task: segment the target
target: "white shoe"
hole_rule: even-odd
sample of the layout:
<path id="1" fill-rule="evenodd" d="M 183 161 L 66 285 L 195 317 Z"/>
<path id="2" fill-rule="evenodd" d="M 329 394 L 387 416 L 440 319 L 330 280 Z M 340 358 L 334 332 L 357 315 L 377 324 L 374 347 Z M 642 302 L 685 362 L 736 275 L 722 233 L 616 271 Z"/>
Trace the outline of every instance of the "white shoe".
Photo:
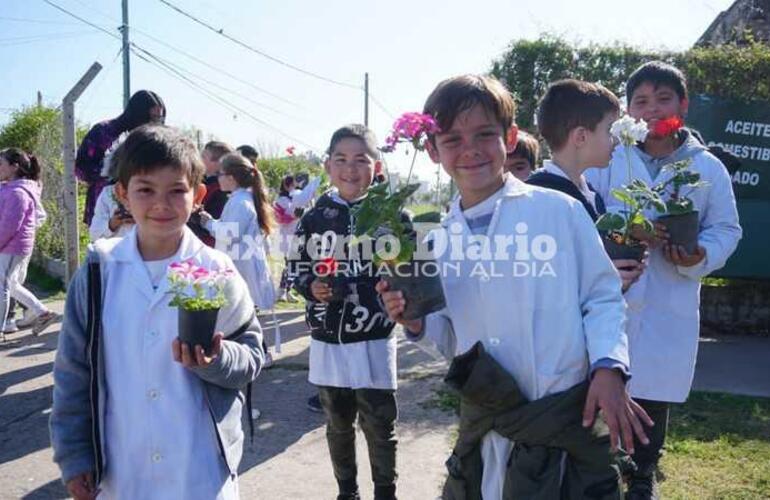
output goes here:
<path id="1" fill-rule="evenodd" d="M 11 319 L 7 319 L 5 325 L 3 329 L 2 333 L 15 333 L 19 331 L 19 328 L 15 320 Z"/>
<path id="2" fill-rule="evenodd" d="M 29 313 L 29 309 L 26 309 L 24 314 L 22 318 L 16 321 L 16 325 L 19 329 L 23 329 L 30 328 L 33 324 L 36 318 L 37 317 L 30 312 Z"/>

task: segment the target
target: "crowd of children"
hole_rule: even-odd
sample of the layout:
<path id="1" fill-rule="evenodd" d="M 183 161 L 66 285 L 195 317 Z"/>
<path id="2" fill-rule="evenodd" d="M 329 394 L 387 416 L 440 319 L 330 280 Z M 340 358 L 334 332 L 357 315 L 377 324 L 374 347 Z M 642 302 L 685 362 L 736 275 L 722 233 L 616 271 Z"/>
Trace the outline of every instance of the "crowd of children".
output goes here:
<path id="1" fill-rule="evenodd" d="M 353 239 L 355 207 L 366 197 L 382 166 L 377 140 L 369 128 L 351 123 L 332 133 L 323 167 L 332 187 L 314 202 L 321 178 L 301 184 L 293 174 L 284 178 L 272 202 L 254 148 L 211 141 L 200 152 L 182 133 L 161 123 L 166 111 L 158 95 L 143 90 L 120 117 L 92 131 L 80 154 L 101 166 L 81 167 L 81 177 L 92 182 L 88 214 L 92 246 L 69 286 L 54 368 L 54 393 L 50 428 L 54 455 L 69 493 L 76 498 L 238 498 L 237 474 L 243 446 L 241 414 L 250 386 L 268 360 L 257 312 L 296 292 L 306 300 L 306 320 L 310 330 L 309 381 L 316 386 L 339 500 L 360 499 L 355 442 L 357 421 L 367 440 L 375 500 L 395 500 L 397 476 L 396 323 L 413 342 L 432 342 L 452 361 L 447 380 L 461 396 L 460 425 L 442 495 L 443 499 L 582 498 L 658 499 L 656 473 L 665 438 L 670 404 L 685 402 L 691 386 L 697 348 L 700 279 L 723 266 L 742 236 L 730 178 L 724 166 L 685 127 L 663 137 L 652 134 L 632 147 L 619 147 L 609 131 L 622 112 L 619 98 L 599 84 L 574 80 L 552 82 L 538 106 L 536 135 L 516 129 L 512 94 L 493 77 L 465 75 L 443 80 L 428 97 L 422 110 L 439 124 L 425 142 L 429 157 L 451 177 L 459 192 L 431 238 L 443 238 L 448 248 L 432 256 L 438 267 L 453 270 L 441 276 L 446 307 L 419 319 L 404 319 L 404 294 L 388 286 L 359 240 Z M 600 215 L 625 209 L 611 192 L 637 178 L 651 185 L 666 174 L 665 165 L 688 158 L 706 184 L 692 195 L 699 220 L 698 248 L 692 253 L 670 243 L 663 227 L 639 234 L 647 249 L 643 260 L 609 258 L 595 224 Z M 23 286 L 37 228 L 43 223 L 39 164 L 33 155 L 11 147 L 0 152 L 0 322 L 3 332 L 14 331 L 13 302 L 21 303 L 35 335 L 60 318 Z M 212 349 L 180 342 L 166 276 L 169 264 L 190 260 L 205 268 L 237 270 L 225 287 L 226 303 L 219 312 Z M 626 84 L 627 114 L 654 126 L 657 121 L 687 115 L 688 97 L 685 76 L 671 65 L 652 61 L 635 70 Z M 277 236 L 286 266 L 276 295 L 266 239 Z M 494 272 L 499 262 L 527 266 L 526 275 Z M 109 132 L 112 140 L 129 131 L 111 153 L 99 137 Z M 488 246 L 484 260 L 468 258 L 482 238 Z M 550 158 L 541 162 L 538 135 L 547 147 Z M 544 244 L 521 249 L 519 245 L 536 237 Z"/>

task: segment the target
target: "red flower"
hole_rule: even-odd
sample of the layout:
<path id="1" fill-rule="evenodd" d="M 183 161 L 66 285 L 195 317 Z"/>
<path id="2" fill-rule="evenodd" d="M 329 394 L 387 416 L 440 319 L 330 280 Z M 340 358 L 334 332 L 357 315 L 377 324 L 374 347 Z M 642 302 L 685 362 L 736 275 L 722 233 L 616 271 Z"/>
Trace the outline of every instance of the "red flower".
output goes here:
<path id="1" fill-rule="evenodd" d="M 671 116 L 657 121 L 651 130 L 650 135 L 657 138 L 662 138 L 672 136 L 680 130 L 684 124 L 683 120 L 678 116 Z"/>
<path id="2" fill-rule="evenodd" d="M 286 148 L 286 151 L 289 156 L 294 156 L 295 154 L 295 146 L 290 146 Z"/>
<path id="3" fill-rule="evenodd" d="M 321 260 L 315 266 L 315 272 L 317 276 L 322 277 L 332 276 L 336 274 L 338 267 L 338 262 L 333 258 L 329 257 Z"/>

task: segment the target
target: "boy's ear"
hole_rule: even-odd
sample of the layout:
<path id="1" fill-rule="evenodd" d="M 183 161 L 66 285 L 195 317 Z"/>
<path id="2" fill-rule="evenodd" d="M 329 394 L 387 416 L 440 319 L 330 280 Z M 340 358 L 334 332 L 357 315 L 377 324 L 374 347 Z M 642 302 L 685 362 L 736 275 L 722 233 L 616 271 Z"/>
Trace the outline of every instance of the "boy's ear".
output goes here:
<path id="1" fill-rule="evenodd" d="M 127 191 L 121 182 L 116 182 L 114 189 L 118 199 L 126 208 L 130 209 L 127 195 Z"/>
<path id="2" fill-rule="evenodd" d="M 425 144 L 426 150 L 430 158 L 434 163 L 439 164 L 440 162 L 440 158 L 437 149 L 434 144 L 434 140 L 428 139 Z"/>
<path id="3" fill-rule="evenodd" d="M 568 137 L 568 143 L 572 144 L 578 148 L 582 147 L 585 143 L 587 139 L 587 130 L 584 126 L 579 126 L 574 128 L 569 132 Z"/>
<path id="4" fill-rule="evenodd" d="M 382 160 L 375 160 L 374 165 L 373 172 L 375 176 L 376 176 L 382 173 L 383 169 L 383 165 Z"/>
<path id="5" fill-rule="evenodd" d="M 688 110 L 689 106 L 689 100 L 686 98 L 682 98 L 684 99 L 680 99 L 680 106 L 679 115 L 684 119 L 687 115 Z"/>
<path id="6" fill-rule="evenodd" d="M 324 162 L 324 169 L 328 176 L 329 174 L 330 176 L 330 158 L 327 158 Z"/>

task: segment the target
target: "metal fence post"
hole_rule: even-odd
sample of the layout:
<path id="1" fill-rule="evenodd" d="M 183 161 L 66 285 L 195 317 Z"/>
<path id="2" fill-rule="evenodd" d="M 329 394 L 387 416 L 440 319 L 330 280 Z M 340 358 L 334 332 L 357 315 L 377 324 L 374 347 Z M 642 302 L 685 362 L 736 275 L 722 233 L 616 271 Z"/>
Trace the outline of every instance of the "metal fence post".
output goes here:
<path id="1" fill-rule="evenodd" d="M 74 105 L 76 101 L 96 76 L 102 68 L 101 64 L 96 61 L 66 95 L 62 103 L 64 179 L 63 185 L 64 189 L 63 198 L 65 227 L 66 282 L 69 283 L 79 264 L 79 250 L 78 217 L 77 208 L 78 204 L 77 181 L 75 174 L 75 164 L 76 146 Z"/>

